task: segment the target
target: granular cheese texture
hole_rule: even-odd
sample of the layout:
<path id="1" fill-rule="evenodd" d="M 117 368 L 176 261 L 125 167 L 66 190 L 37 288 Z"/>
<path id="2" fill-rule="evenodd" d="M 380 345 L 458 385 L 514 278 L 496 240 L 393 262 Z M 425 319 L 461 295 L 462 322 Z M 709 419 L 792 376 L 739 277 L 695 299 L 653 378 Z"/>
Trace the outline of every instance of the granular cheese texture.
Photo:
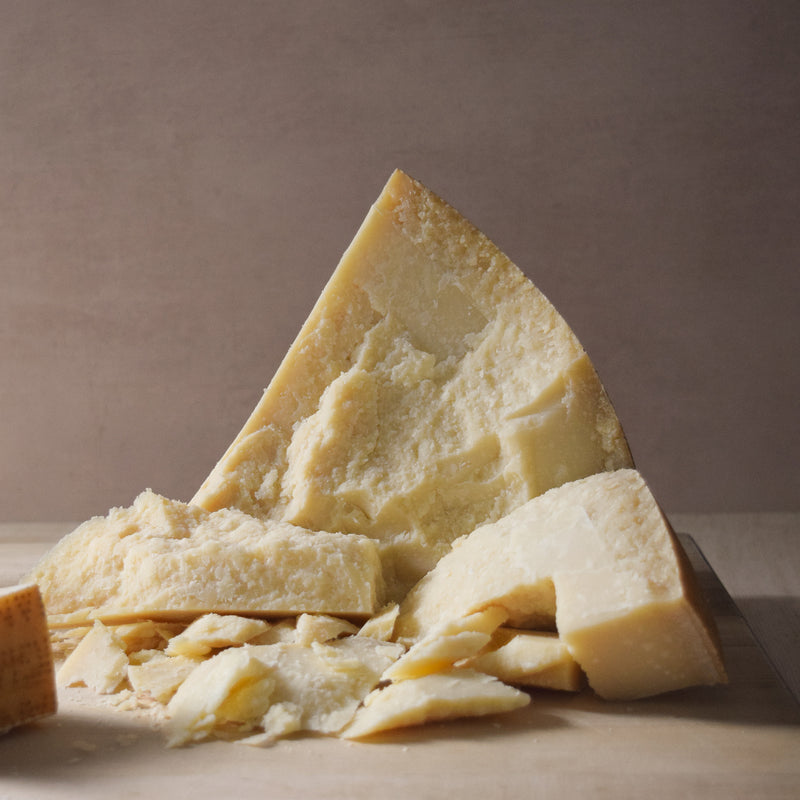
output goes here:
<path id="1" fill-rule="evenodd" d="M 311 532 L 287 523 L 257 520 L 237 510 L 223 509 L 213 514 L 145 490 L 129 508 L 113 509 L 107 516 L 91 519 L 66 536 L 40 561 L 27 578 L 39 584 L 50 615 L 66 615 L 62 622 L 90 617 L 110 621 L 150 618 L 193 617 L 206 612 L 248 613 L 259 615 L 291 614 L 306 611 L 368 617 L 381 605 L 383 586 L 380 561 L 375 543 L 367 537 L 329 532 Z"/>
<path id="2" fill-rule="evenodd" d="M 500 250 L 456 211 L 416 181 L 397 170 L 373 206 L 255 410 L 192 501 L 210 510 L 233 506 L 257 517 L 287 521 L 310 529 L 364 534 L 378 541 L 390 600 L 397 600 L 447 552 L 453 540 L 485 522 L 498 519 L 527 500 L 566 481 L 633 463 L 619 423 L 584 349 L 548 300 Z"/>

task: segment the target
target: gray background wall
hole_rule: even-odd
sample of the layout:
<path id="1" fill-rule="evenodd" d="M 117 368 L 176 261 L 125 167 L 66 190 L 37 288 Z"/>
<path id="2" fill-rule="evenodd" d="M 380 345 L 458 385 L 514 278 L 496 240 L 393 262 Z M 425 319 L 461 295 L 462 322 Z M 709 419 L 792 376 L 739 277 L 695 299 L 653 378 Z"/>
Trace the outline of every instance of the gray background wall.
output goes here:
<path id="1" fill-rule="evenodd" d="M 798 231 L 800 80 L 800 4 L 793 2 L 107 2 L 0 2 L 0 520 L 78 520 L 128 502 L 145 487 L 188 500 L 244 421 L 392 168 L 400 166 L 442 195 L 493 238 L 555 303 L 588 349 L 619 412 L 639 466 L 668 511 L 798 510 Z"/>

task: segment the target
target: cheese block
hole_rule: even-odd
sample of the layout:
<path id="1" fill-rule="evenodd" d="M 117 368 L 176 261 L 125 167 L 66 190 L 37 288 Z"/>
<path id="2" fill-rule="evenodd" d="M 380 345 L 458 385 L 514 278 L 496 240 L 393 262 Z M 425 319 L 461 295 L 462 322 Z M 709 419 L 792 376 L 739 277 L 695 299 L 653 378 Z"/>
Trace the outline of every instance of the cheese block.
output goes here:
<path id="1" fill-rule="evenodd" d="M 260 719 L 269 707 L 275 682 L 270 668 L 253 656 L 249 647 L 227 649 L 195 667 L 181 684 L 167 705 L 169 719 L 166 729 L 168 747 L 178 746 L 190 741 L 203 739 L 217 727 L 227 723 L 236 725 L 245 730 L 250 730 Z"/>
<path id="2" fill-rule="evenodd" d="M 566 481 L 631 464 L 630 453 L 614 411 L 583 348 L 551 304 L 500 250 L 456 211 L 416 181 L 397 170 L 377 199 L 250 418 L 192 500 L 209 511 L 232 506 L 260 518 L 281 520 L 315 530 L 360 533 L 378 540 L 391 601 L 397 600 L 449 550 L 451 541 L 485 522 L 499 519 L 532 497 Z"/>
<path id="3" fill-rule="evenodd" d="M 29 577 L 40 586 L 49 613 L 56 615 L 73 615 L 78 622 L 88 616 L 107 621 L 147 618 L 193 617 L 206 612 L 242 613 L 251 615 L 294 614 L 308 611 L 368 617 L 382 604 L 381 566 L 375 542 L 367 537 L 347 534 L 310 532 L 287 523 L 257 520 L 237 510 L 223 510 L 213 513 L 145 491 L 127 508 L 112 509 L 108 516 L 91 519 L 63 538 L 35 567 Z"/>
<path id="4" fill-rule="evenodd" d="M 423 676 L 412 680 L 406 680 L 377 689 L 368 695 L 352 722 L 341 734 L 343 738 L 352 739 L 364 738 L 386 730 L 422 724 L 429 721 L 504 713 L 530 704 L 530 696 L 487 675 L 467 669 L 458 669 Z"/>
<path id="5" fill-rule="evenodd" d="M 44 606 L 37 586 L 29 583 L 0 589 L 0 734 L 13 727 L 56 713 L 57 704 L 53 659 L 50 646 Z"/>
<path id="6" fill-rule="evenodd" d="M 583 673 L 564 642 L 553 632 L 533 632 L 501 628 L 494 633 L 490 647 L 466 661 L 463 666 L 491 675 L 506 683 L 519 686 L 532 687 L 564 691 L 577 691 L 583 687 Z"/>
<path id="7" fill-rule="evenodd" d="M 525 504 L 505 518 L 482 527 L 455 543 L 453 549 L 404 599 L 396 628 L 398 637 L 414 640 L 446 620 L 498 605 L 508 610 L 509 624 L 521 628 L 555 608 L 555 622 L 560 637 L 587 676 L 592 689 L 609 699 L 632 699 L 690 686 L 725 681 L 725 674 L 715 627 L 699 596 L 694 576 L 678 543 L 639 472 L 627 469 L 599 474 L 555 488 Z"/>

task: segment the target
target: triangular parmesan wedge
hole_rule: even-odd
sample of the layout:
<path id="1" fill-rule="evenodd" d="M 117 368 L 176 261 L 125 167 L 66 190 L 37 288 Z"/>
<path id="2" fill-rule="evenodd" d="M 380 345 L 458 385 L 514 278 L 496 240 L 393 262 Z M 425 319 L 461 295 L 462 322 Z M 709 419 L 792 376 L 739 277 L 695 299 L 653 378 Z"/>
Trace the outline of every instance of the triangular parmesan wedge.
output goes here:
<path id="1" fill-rule="evenodd" d="M 482 527 L 462 539 L 410 593 L 402 605 L 395 632 L 400 638 L 417 639 L 445 620 L 469 614 L 486 607 L 500 605 L 509 611 L 509 623 L 520 627 L 548 610 L 554 593 L 557 632 L 599 695 L 611 699 L 631 699 L 686 687 L 725 681 L 725 674 L 715 627 L 700 599 L 691 567 L 639 472 L 627 469 L 595 475 L 554 489 L 534 499 L 499 521 Z"/>
<path id="2" fill-rule="evenodd" d="M 375 542 L 367 537 L 347 534 L 311 532 L 287 523 L 257 520 L 237 510 L 224 509 L 213 513 L 145 491 L 127 508 L 115 508 L 106 516 L 90 519 L 56 544 L 35 567 L 28 578 L 38 583 L 49 614 L 60 616 L 60 625 L 92 618 L 108 622 L 147 618 L 190 618 L 210 611 L 268 616 L 312 612 L 369 617 L 380 607 L 382 590 L 381 566 Z"/>
<path id="3" fill-rule="evenodd" d="M 630 453 L 606 393 L 579 342 L 555 309 L 512 262 L 456 211 L 417 182 L 397 170 L 373 206 L 255 410 L 192 501 L 210 510 L 233 506 L 257 517 L 287 521 L 314 530 L 362 533 L 379 541 L 390 599 L 397 600 L 448 551 L 451 541 L 485 522 L 496 520 L 547 489 L 593 473 L 631 465 Z"/>

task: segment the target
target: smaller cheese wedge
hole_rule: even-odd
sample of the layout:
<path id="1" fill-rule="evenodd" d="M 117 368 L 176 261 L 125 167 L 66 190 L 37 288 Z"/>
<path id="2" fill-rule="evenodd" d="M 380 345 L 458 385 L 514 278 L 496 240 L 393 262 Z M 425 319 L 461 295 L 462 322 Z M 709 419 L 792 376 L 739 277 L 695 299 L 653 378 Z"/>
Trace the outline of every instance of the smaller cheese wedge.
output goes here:
<path id="1" fill-rule="evenodd" d="M 365 536 L 307 531 L 291 524 L 259 521 L 239 511 L 226 509 L 213 513 L 145 491 L 127 508 L 112 509 L 108 516 L 93 518 L 62 539 L 35 567 L 30 577 L 39 584 L 49 613 L 81 621 L 93 617 L 107 622 L 146 618 L 190 618 L 209 611 L 265 616 L 314 612 L 368 618 L 380 605 L 383 585 L 380 561 L 375 542 Z"/>
<path id="2" fill-rule="evenodd" d="M 493 676 L 506 683 L 513 685 L 574 692 L 582 688 L 584 681 L 582 670 L 570 653 L 568 647 L 554 632 L 532 632 L 501 628 L 493 635 L 490 648 L 465 662 L 465 666 Z"/>
<path id="3" fill-rule="evenodd" d="M 469 614 L 491 605 L 506 607 L 512 627 L 521 627 L 554 609 L 557 631 L 597 694 L 608 699 L 633 699 L 691 686 L 719 683 L 726 679 L 718 638 L 687 559 L 639 472 L 626 469 L 602 473 L 558 487 L 532 500 L 498 522 L 481 527 L 456 543 L 451 552 L 412 590 L 402 604 L 396 628 L 399 637 L 418 638 L 444 620 Z"/>
<path id="4" fill-rule="evenodd" d="M 391 729 L 423 724 L 431 721 L 494 714 L 511 711 L 530 704 L 530 696 L 487 675 L 467 669 L 458 669 L 445 672 L 429 674 L 419 678 L 401 681 L 376 690 L 369 695 L 351 723 L 341 734 L 342 738 L 353 739 L 363 738 Z"/>
<path id="5" fill-rule="evenodd" d="M 20 585 L 0 589 L 0 734 L 13 727 L 56 713 L 57 703 L 53 659 L 49 641 L 45 611 L 38 587 L 34 585 Z"/>

